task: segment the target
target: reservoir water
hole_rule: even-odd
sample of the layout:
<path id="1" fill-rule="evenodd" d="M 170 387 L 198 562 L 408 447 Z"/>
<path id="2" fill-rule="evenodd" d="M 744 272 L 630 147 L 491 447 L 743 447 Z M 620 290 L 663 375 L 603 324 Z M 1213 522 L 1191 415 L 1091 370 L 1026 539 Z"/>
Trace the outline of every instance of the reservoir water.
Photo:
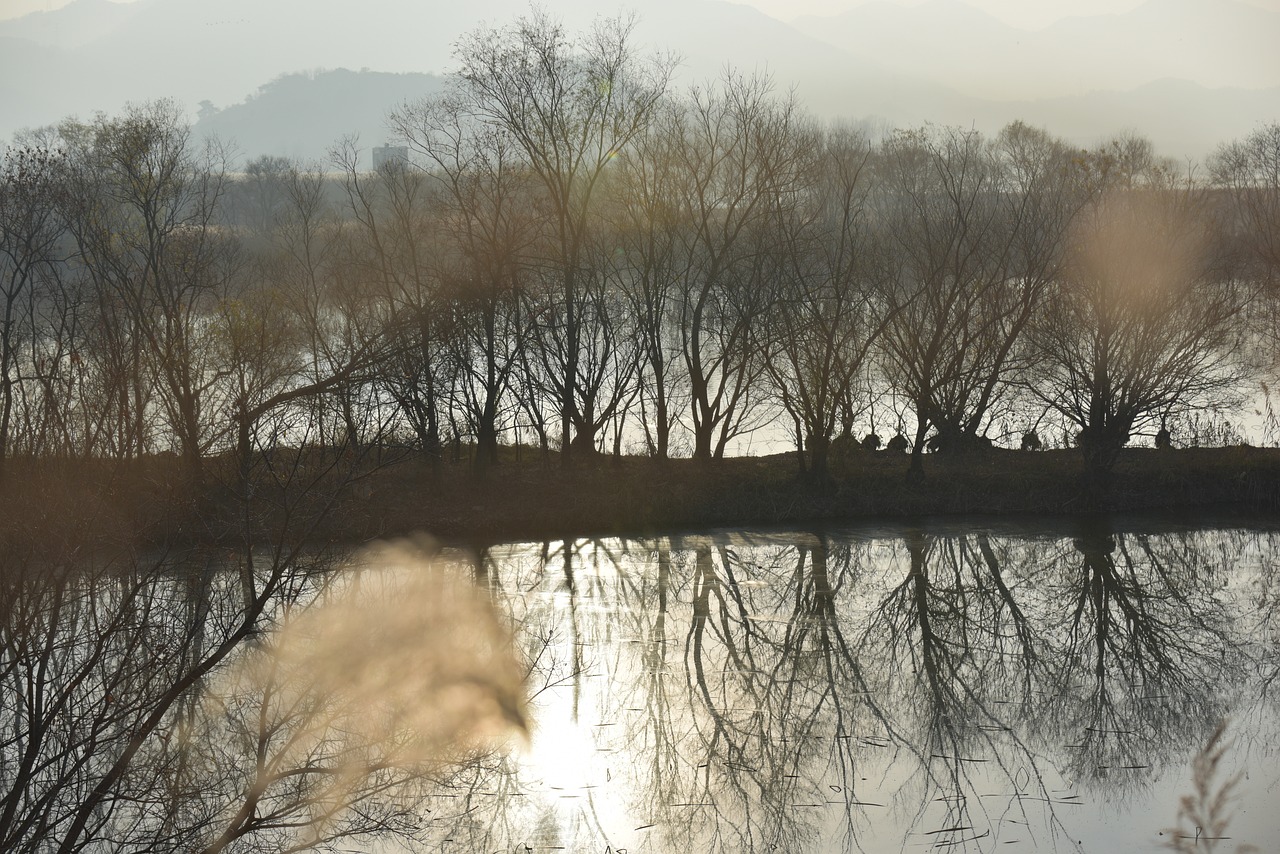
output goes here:
<path id="1" fill-rule="evenodd" d="M 1280 527 L 1272 521 L 1079 518 L 1017 522 L 965 519 L 806 530 L 704 531 L 647 539 L 580 539 L 434 551 L 402 544 L 363 550 L 198 548 L 147 553 L 52 549 L 59 561 L 11 548 L 0 579 L 0 851 L 42 854 L 71 838 L 70 850 L 97 852 L 554 852 L 688 854 L 707 852 L 1115 852 L 1277 850 L 1280 837 Z"/>
<path id="2" fill-rule="evenodd" d="M 473 565 L 479 582 L 512 620 L 530 663 L 533 729 L 530 748 L 463 770 L 424 804 L 434 840 L 446 851 L 740 852 L 745 851 L 1158 851 L 1175 837 L 1212 834 L 1178 815 L 1181 797 L 1194 793 L 1191 763 L 1224 721 L 1223 755 L 1206 787 L 1215 796 L 1234 778 L 1222 851 L 1247 842 L 1267 851 L 1280 837 L 1280 727 L 1277 720 L 1277 533 L 1245 527 L 1202 529 L 1090 519 L 1045 525 L 929 524 L 805 532 L 718 532 L 650 540 L 593 540 L 511 545 L 490 549 Z"/>

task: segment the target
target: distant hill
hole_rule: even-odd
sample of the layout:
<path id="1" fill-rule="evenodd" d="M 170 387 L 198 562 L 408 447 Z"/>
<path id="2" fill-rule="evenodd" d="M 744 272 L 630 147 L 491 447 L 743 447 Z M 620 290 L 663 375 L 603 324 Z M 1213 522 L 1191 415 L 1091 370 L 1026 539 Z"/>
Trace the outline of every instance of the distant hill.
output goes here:
<path id="1" fill-rule="evenodd" d="M 22 39 L 36 44 L 64 49 L 73 49 L 102 38 L 126 25 L 131 18 L 146 7 L 144 3 L 121 3 L 108 0 L 74 0 L 64 7 L 50 11 L 36 11 L 15 19 L 0 21 L 0 34 L 8 38 Z"/>
<path id="2" fill-rule="evenodd" d="M 1208 89 L 1186 81 L 1165 80 L 1125 92 L 1096 92 L 1088 95 L 1030 101 L 987 101 L 958 97 L 938 99 L 927 109 L 920 98 L 910 101 L 921 113 L 905 117 L 900 109 L 891 121 L 892 99 L 903 90 L 862 88 L 855 82 L 846 83 L 844 100 L 836 87 L 829 90 L 827 115 L 840 115 L 839 103 L 850 105 L 847 116 L 879 115 L 873 127 L 914 125 L 927 121 L 976 127 L 990 134 L 1016 118 L 1045 127 L 1076 145 L 1087 148 L 1116 133 L 1133 129 L 1153 138 L 1162 154 L 1200 159 L 1221 143 L 1246 135 L 1261 121 L 1252 119 L 1280 101 L 1280 88 L 1260 91 Z M 233 144 L 243 158 L 274 154 L 324 162 L 333 143 L 354 132 L 365 149 L 388 142 L 385 114 L 396 105 L 440 91 L 446 81 L 438 75 L 339 70 L 285 75 L 268 84 L 244 102 L 219 110 L 206 110 L 195 126 L 197 134 L 211 133 Z"/>
<path id="3" fill-rule="evenodd" d="M 126 18 L 110 0 L 79 0 L 59 10 L 0 22 L 0 42 L 10 47 L 0 52 L 0 136 L 9 136 L 16 128 L 53 122 L 71 113 L 115 112 L 127 102 L 173 96 L 193 110 L 203 100 L 220 107 L 239 102 L 265 82 L 308 69 L 341 68 L 393 73 L 440 73 L 454 67 L 453 45 L 482 22 L 503 26 L 531 10 L 526 0 L 470 0 L 466 3 L 421 3 L 408 0 L 367 0 L 356 8 L 345 0 L 136 0 Z M 720 0 L 641 0 L 633 42 L 640 51 L 667 50 L 681 56 L 679 75 L 682 86 L 717 78 L 726 66 L 770 72 L 782 92 L 794 85 L 805 103 L 823 112 L 882 115 L 895 121 L 914 121 L 931 113 L 935 104 L 954 97 L 946 87 L 880 69 L 747 6 Z M 550 0 L 542 4 L 572 32 L 581 32 L 599 15 L 613 11 L 589 0 Z"/>
<path id="4" fill-rule="evenodd" d="M 0 39 L 8 48 L 0 53 L 0 135 L 8 136 L 16 127 L 53 122 L 70 112 L 117 111 L 126 101 L 172 96 L 192 106 L 205 99 L 219 106 L 237 102 L 263 83 L 285 74 L 319 68 L 367 69 L 384 72 L 442 73 L 454 67 L 453 44 L 483 21 L 501 26 L 530 11 L 528 0 L 470 0 L 464 3 L 424 3 L 413 0 L 269 0 L 140 0 L 124 8 L 105 0 L 78 0 L 62 9 L 0 22 Z M 644 0 L 635 44 L 671 49 L 684 54 L 687 80 L 717 76 L 726 63 L 747 69 L 768 65 L 783 85 L 830 72 L 845 60 L 845 52 L 805 35 L 749 7 L 717 0 Z M 542 4 L 576 33 L 600 15 L 615 11 L 590 0 L 552 0 Z"/>
<path id="5" fill-rule="evenodd" d="M 304 160 L 325 162 L 329 148 L 345 136 L 358 135 L 362 150 L 387 143 L 386 114 L 396 106 L 441 91 L 445 79 L 431 74 L 360 72 L 340 70 L 285 75 L 264 86 L 244 102 L 217 111 L 205 108 L 194 128 L 198 135 L 212 134 L 231 144 L 245 161 L 262 155 L 280 155 Z M 369 165 L 367 152 L 362 158 Z"/>
<path id="6" fill-rule="evenodd" d="M 806 18 L 789 25 L 747 6 L 719 0 L 634 0 L 643 9 L 633 36 L 638 50 L 668 49 L 682 56 L 678 86 L 716 79 L 726 66 L 771 73 L 780 93 L 794 86 L 802 103 L 818 115 L 868 121 L 877 126 L 908 126 L 930 121 L 995 130 L 1013 118 L 1033 121 L 1084 146 L 1122 129 L 1138 129 L 1168 154 L 1204 156 L 1217 144 L 1280 117 L 1278 51 L 1263 48 L 1280 30 L 1276 14 L 1231 0 L 1153 0 L 1129 13 L 1063 20 L 1043 31 L 1018 31 L 955 0 L 929 0 L 914 9 L 873 2 L 836 18 Z M 126 102 L 173 96 L 188 107 L 193 118 L 203 101 L 200 128 L 237 140 L 241 151 L 321 158 L 336 139 L 352 131 L 380 145 L 385 111 L 454 66 L 453 44 L 483 20 L 501 26 L 530 11 L 524 0 L 469 0 L 465 3 L 370 0 L 356 6 L 345 0 L 141 0 L 124 6 L 103 0 L 78 0 L 61 9 L 0 22 L 0 140 L 22 127 L 55 122 L 69 114 L 116 113 Z M 580 32 L 596 15 L 610 12 L 595 0 L 544 0 L 570 32 Z M 1187 31 L 1179 16 L 1203 22 L 1202 32 Z M 339 73 L 307 69 L 361 69 Z M 995 97 L 1002 80 L 1006 97 Z"/>

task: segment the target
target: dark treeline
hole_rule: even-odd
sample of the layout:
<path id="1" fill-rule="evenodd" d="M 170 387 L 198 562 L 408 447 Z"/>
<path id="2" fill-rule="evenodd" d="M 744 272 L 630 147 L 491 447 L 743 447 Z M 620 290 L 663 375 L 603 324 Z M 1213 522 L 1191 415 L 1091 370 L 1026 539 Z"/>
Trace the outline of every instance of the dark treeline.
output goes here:
<path id="1" fill-rule="evenodd" d="M 1274 344 L 1280 225 L 1280 124 L 1220 148 L 1205 169 L 1161 159 L 1146 140 L 1129 134 L 1084 151 L 1018 122 L 991 138 L 972 130 L 926 126 L 874 139 L 851 127 L 822 125 L 764 79 L 728 72 L 722 81 L 676 94 L 670 58 L 637 54 L 625 22 L 608 21 L 576 39 L 538 15 L 502 29 L 476 31 L 459 45 L 460 68 L 446 94 L 396 109 L 389 120 L 411 155 L 364 172 L 354 140 L 338 144 L 328 165 L 261 157 L 235 172 L 227 149 L 195 139 L 177 107 L 161 102 L 25 134 L 5 153 L 0 180 L 0 467 L 10 458 L 126 458 L 172 452 L 196 484 L 213 455 L 291 446 L 402 442 L 437 458 L 449 442 L 468 443 L 481 470 L 497 461 L 499 444 L 535 445 L 563 462 L 601 452 L 720 459 L 736 438 L 769 423 L 793 437 L 805 470 L 824 479 L 830 454 L 866 431 L 903 435 L 917 472 L 924 449 L 961 452 L 1027 438 L 1078 443 L 1093 471 L 1104 475 L 1131 436 L 1166 430 L 1196 408 L 1228 406 Z"/>

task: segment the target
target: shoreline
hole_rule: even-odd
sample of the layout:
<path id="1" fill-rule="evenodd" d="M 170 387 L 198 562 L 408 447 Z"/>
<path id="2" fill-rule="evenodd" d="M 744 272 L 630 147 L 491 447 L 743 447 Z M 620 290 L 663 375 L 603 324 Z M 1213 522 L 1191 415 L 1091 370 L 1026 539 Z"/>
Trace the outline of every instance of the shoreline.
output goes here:
<path id="1" fill-rule="evenodd" d="M 1024 452 L 1000 449 L 964 456 L 925 455 L 923 479 L 907 479 L 907 455 L 861 450 L 833 463 L 829 482 L 818 486 L 800 476 L 795 452 L 763 457 L 738 457 L 709 462 L 601 456 L 562 471 L 557 459 L 526 450 L 521 461 L 506 459 L 478 479 L 466 459 L 434 465 L 420 455 L 386 450 L 351 461 L 315 450 L 299 468 L 317 471 L 280 490 L 262 489 L 255 498 L 253 542 L 359 543 L 424 533 L 440 541 L 481 547 L 505 542 L 607 536 L 646 537 L 720 529 L 814 528 L 945 523 L 947 519 L 1034 520 L 1054 524 L 1092 515 L 1148 516 L 1186 527 L 1218 517 L 1280 523 L 1280 448 L 1124 449 L 1106 502 L 1089 501 L 1078 450 Z M 92 550 L 124 545 L 179 547 L 202 544 L 244 546 L 243 507 L 232 488 L 230 460 L 210 460 L 208 486 L 198 496 L 183 491 L 176 459 L 160 456 L 129 462 L 40 461 L 11 466 L 0 500 L 0 545 L 51 539 L 82 543 Z"/>
<path id="2" fill-rule="evenodd" d="M 967 457 L 926 457 L 924 479 L 907 480 L 907 455 L 864 451 L 832 468 L 832 481 L 821 489 L 800 478 L 794 452 L 766 457 L 741 457 L 712 462 L 603 457 L 567 472 L 538 463 L 498 466 L 477 482 L 464 465 L 433 480 L 422 463 L 408 463 L 371 480 L 369 494 L 352 503 L 342 525 L 355 541 L 425 532 L 442 540 L 480 544 L 581 536 L 646 536 L 720 528 L 833 527 L 955 517 L 1026 518 L 1071 518 L 1090 514 L 1259 517 L 1263 523 L 1280 509 L 1280 449 L 1216 448 L 1170 450 L 1126 449 L 1116 467 L 1110 497 L 1103 505 L 1089 501 L 1082 483 L 1082 464 L 1076 451 L 1023 452 L 999 450 Z"/>

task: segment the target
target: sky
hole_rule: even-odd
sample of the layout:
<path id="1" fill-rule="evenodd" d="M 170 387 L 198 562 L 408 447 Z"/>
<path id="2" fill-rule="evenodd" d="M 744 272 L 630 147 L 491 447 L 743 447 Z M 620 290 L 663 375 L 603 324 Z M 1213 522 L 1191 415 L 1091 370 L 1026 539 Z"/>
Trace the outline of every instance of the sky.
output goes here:
<path id="1" fill-rule="evenodd" d="M 1280 87 L 1280 62 L 1274 49 L 1274 24 L 1235 6 L 1246 3 L 1280 15 L 1280 0 L 1037 0 L 745 0 L 699 3 L 682 0 L 541 0 L 555 15 L 578 21 L 629 7 L 652 19 L 643 44 L 672 48 L 687 59 L 688 81 L 713 79 L 727 63 L 745 69 L 765 66 L 817 113 L 913 125 L 928 121 L 995 128 L 1014 117 L 1047 127 L 1083 146 L 1120 129 L 1139 127 L 1167 152 L 1197 156 L 1276 117 L 1274 87 Z M 40 31 L 51 44 L 69 32 L 68 62 L 54 62 L 42 45 L 29 42 L 0 53 L 0 139 L 22 127 L 48 123 L 68 114 L 117 109 L 130 99 L 170 96 L 193 108 L 205 100 L 221 108 L 247 104 L 257 92 L 282 76 L 322 68 L 369 69 L 385 73 L 436 72 L 452 67 L 450 43 L 472 25 L 471 7 L 510 11 L 540 0 L 387 0 L 378 8 L 401 8 L 434 25 L 387 32 L 377 19 L 357 14 L 368 0 L 140 0 L 158 11 L 175 8 L 192 16 L 188 43 L 166 39 L 167 27 L 182 27 L 185 21 L 163 13 L 133 20 L 99 46 L 93 40 L 95 15 L 82 15 Z M 831 15 L 868 4 L 944 8 L 926 16 L 868 14 L 853 22 L 795 21 L 805 15 Z M 1065 17 L 1084 18 L 1079 25 L 1022 36 L 944 9 L 974 7 L 1024 31 L 1042 29 Z M 36 9 L 57 9 L 72 0 L 0 0 L 0 21 Z M 291 40 L 294 16 L 302 6 L 312 10 L 309 38 Z M 744 11 L 750 6 L 796 27 L 775 26 Z M 238 46 L 243 55 L 234 63 L 222 63 L 228 46 Z M 1149 15 L 1119 17 L 1149 3 Z M 45 69 L 28 82 L 24 71 L 33 65 Z M 81 0 L 87 12 L 105 0 Z M 173 72 L 156 76 L 157 63 Z M 221 9 L 238 10 L 224 21 Z"/>
<path id="2" fill-rule="evenodd" d="M 1122 12 L 1140 5 L 1145 0 L 965 0 L 969 5 L 979 8 L 1012 25 L 1032 29 L 1044 27 L 1063 17 L 1074 15 L 1084 15 Z M 790 20 L 805 14 L 828 15 L 838 13 L 870 0 L 738 0 L 757 8 L 780 20 Z M 34 11 L 58 8 L 70 0 L 0 0 L 0 19 L 19 16 Z M 1254 5 L 1273 10 L 1280 10 L 1280 0 L 1244 0 Z M 881 0 L 909 6 L 918 4 L 923 0 Z M 644 0 L 633 0 L 635 6 L 643 10 Z"/>
<path id="3" fill-rule="evenodd" d="M 1125 12 L 1140 5 L 1147 0 L 964 0 L 968 5 L 978 8 L 1011 25 L 1029 29 L 1045 27 L 1064 17 Z M 790 20 L 801 15 L 832 15 L 869 1 L 865 0 L 738 0 L 756 7 L 780 20 Z M 1253 5 L 1272 10 L 1280 10 L 1280 0 L 1243 0 Z M 903 6 L 918 5 L 925 0 L 885 0 Z"/>

